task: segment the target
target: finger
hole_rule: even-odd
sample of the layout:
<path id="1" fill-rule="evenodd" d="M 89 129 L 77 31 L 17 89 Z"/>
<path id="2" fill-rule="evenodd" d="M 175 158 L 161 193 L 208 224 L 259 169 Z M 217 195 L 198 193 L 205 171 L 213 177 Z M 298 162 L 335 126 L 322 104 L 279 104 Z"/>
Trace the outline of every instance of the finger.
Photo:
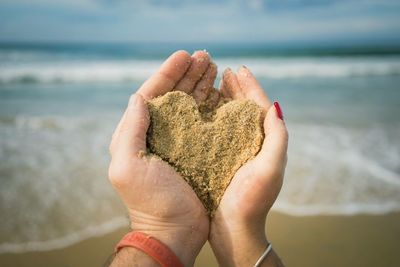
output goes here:
<path id="1" fill-rule="evenodd" d="M 268 177 L 278 177 L 283 176 L 283 173 L 286 166 L 287 153 L 288 141 L 288 133 L 284 122 L 281 113 L 279 105 L 276 101 L 268 110 L 266 116 L 264 120 L 264 128 L 265 136 L 262 147 L 260 151 L 255 159 L 260 163 L 255 165 L 260 167 L 257 171 L 261 174 L 267 174 Z"/>
<path id="2" fill-rule="evenodd" d="M 190 55 L 185 51 L 181 50 L 174 53 L 165 61 L 157 72 L 145 82 L 143 84 L 137 92 L 138 93 L 143 96 L 144 99 L 148 100 L 153 98 L 164 94 L 172 90 L 175 86 L 182 78 L 188 69 L 192 61 Z"/>
<path id="3" fill-rule="evenodd" d="M 196 85 L 191 95 L 195 98 L 196 102 L 205 101 L 213 89 L 214 84 L 217 74 L 217 68 L 216 64 L 212 62 L 208 67 L 208 68 L 201 79 Z"/>
<path id="4" fill-rule="evenodd" d="M 192 62 L 188 70 L 181 80 L 178 82 L 174 89 L 174 90 L 181 91 L 185 92 L 189 94 L 193 91 L 196 84 L 201 78 L 207 69 L 210 63 L 210 58 L 208 53 L 203 51 L 196 51 L 192 56 L 191 58 Z"/>
<path id="5" fill-rule="evenodd" d="M 222 77 L 224 84 L 224 89 L 229 92 L 229 95 L 234 99 L 239 99 L 244 98 L 243 94 L 242 94 L 240 86 L 235 73 L 234 74 L 230 68 L 227 68 L 224 72 Z"/>
<path id="6" fill-rule="evenodd" d="M 219 84 L 219 91 L 221 96 L 225 98 L 232 98 L 228 90 L 227 89 L 224 81 L 222 77 Z"/>
<path id="7" fill-rule="evenodd" d="M 124 117 L 119 128 L 115 142 L 113 153 L 113 157 L 116 156 L 120 156 L 123 158 L 131 158 L 137 156 L 139 152 L 146 149 L 146 133 L 149 126 L 150 120 L 149 114 L 146 103 L 143 98 L 140 94 L 136 93 L 137 94 L 132 95 L 129 101 L 125 116 Z"/>
<path id="8" fill-rule="evenodd" d="M 237 75 L 237 79 L 243 94 L 246 99 L 250 99 L 254 101 L 260 106 L 266 110 L 271 106 L 271 102 L 270 101 L 266 94 L 264 93 L 263 89 L 254 76 L 248 68 L 244 66 L 243 66 L 239 68 Z"/>
<path id="9" fill-rule="evenodd" d="M 207 99 L 207 100 L 212 106 L 213 107 L 217 106 L 217 105 L 219 102 L 221 96 L 219 91 L 213 88 L 210 93 Z"/>

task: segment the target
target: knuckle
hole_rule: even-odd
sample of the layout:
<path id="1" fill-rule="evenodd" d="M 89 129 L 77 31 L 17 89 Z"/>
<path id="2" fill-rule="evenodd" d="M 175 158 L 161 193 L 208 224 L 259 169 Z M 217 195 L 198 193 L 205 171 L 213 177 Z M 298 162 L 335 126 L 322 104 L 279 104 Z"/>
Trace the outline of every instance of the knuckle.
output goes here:
<path id="1" fill-rule="evenodd" d="M 133 131 L 134 129 L 132 128 L 136 125 L 137 126 L 142 126 L 141 121 L 141 120 L 134 116 L 135 117 L 130 118 L 126 118 L 121 124 L 121 126 L 119 130 L 119 134 L 129 131 Z M 134 110 L 133 112 L 135 112 Z"/>
<path id="2" fill-rule="evenodd" d="M 136 97 L 136 95 L 135 94 L 131 94 L 129 98 L 129 103 L 133 103 Z"/>
<path id="3" fill-rule="evenodd" d="M 125 185 L 127 181 L 127 176 L 129 176 L 130 170 L 129 172 L 129 167 L 125 164 L 116 164 L 116 163 L 112 161 L 109 167 L 108 173 L 108 177 L 110 181 L 113 186 L 118 188 Z"/>
<path id="4" fill-rule="evenodd" d="M 119 133 L 121 133 L 125 132 L 130 129 L 130 126 L 128 122 L 125 121 L 121 123 L 121 126 L 119 130 Z"/>

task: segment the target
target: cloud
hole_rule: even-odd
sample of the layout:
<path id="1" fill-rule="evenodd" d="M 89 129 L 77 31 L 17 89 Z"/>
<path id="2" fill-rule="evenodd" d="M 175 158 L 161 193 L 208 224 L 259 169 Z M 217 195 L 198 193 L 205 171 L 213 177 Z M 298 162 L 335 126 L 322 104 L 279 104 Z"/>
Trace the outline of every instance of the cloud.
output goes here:
<path id="1" fill-rule="evenodd" d="M 163 41 L 220 42 L 224 41 L 237 42 L 291 42 L 313 40 L 368 38 L 392 38 L 392 36 L 400 36 L 400 3 L 392 0 L 346 0 L 268 0 L 219 0 L 211 1 L 189 0 L 185 1 L 171 0 L 39 0 L 34 2 L 29 0 L 3 0 L 0 4 L 0 40 L 74 41 Z"/>

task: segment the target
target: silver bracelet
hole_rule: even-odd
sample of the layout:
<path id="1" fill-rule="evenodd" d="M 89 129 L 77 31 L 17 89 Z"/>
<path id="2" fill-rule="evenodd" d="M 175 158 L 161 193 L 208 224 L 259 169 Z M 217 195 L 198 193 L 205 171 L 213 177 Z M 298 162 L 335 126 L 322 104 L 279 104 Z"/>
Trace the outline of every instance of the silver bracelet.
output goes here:
<path id="1" fill-rule="evenodd" d="M 263 261 L 267 256 L 272 249 L 272 245 L 270 242 L 268 246 L 266 249 L 259 259 L 257 261 L 254 266 L 254 267 L 258 267 L 262 265 L 261 264 Z"/>

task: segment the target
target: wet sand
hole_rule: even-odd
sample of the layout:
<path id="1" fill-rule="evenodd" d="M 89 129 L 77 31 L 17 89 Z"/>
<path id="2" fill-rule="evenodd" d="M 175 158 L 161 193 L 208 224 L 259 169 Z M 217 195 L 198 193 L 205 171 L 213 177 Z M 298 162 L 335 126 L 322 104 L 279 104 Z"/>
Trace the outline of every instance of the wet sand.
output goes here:
<path id="1" fill-rule="evenodd" d="M 400 238 L 400 212 L 386 215 L 328 216 L 298 217 L 289 216 L 274 212 L 270 215 L 267 225 L 269 239 L 287 266 L 327 267 L 332 266 L 380 266 L 391 267 L 400 266 L 399 242 Z M 92 238 L 66 248 L 47 252 L 34 252 L 19 254 L 0 254 L 0 266 L 8 267 L 27 266 L 35 267 L 44 266 L 72 266 L 76 267 L 85 266 L 104 266 L 108 257 L 112 252 L 113 246 L 128 229 L 120 229 L 114 232 L 101 237 Z M 207 243 L 197 259 L 195 266 L 218 266 Z"/>

